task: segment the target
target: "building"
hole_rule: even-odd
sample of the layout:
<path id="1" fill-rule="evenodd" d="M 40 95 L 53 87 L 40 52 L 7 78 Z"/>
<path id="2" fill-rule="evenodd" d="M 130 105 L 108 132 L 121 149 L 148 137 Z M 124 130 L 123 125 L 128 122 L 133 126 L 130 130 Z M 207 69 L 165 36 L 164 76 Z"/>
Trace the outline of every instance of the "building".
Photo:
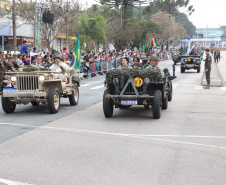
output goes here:
<path id="1" fill-rule="evenodd" d="M 191 38 L 191 41 L 200 46 L 204 46 L 209 47 L 213 46 L 218 47 L 222 47 L 223 43 L 221 38 L 223 34 L 223 31 L 219 28 L 211 28 L 205 27 L 207 28 L 197 28 L 196 33 L 198 34 L 195 37 Z M 187 42 L 187 40 L 183 40 L 182 42 Z"/>

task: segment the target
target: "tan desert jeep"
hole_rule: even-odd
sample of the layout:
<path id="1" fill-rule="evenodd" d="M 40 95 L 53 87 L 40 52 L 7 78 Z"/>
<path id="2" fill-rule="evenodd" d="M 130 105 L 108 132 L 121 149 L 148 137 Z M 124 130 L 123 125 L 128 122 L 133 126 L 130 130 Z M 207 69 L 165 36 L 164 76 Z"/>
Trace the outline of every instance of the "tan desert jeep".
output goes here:
<path id="1" fill-rule="evenodd" d="M 30 72 L 7 72 L 5 76 L 4 85 L 2 96 L 2 107 L 5 113 L 13 113 L 15 110 L 17 104 L 23 104 L 25 105 L 30 103 L 34 106 L 38 106 L 40 103 L 44 104 L 48 104 L 49 112 L 53 114 L 58 112 L 60 105 L 60 97 L 68 97 L 69 101 L 72 106 L 77 105 L 79 100 L 79 89 L 81 82 L 78 71 L 69 71 L 63 74 L 63 73 L 47 71 L 32 71 Z"/>

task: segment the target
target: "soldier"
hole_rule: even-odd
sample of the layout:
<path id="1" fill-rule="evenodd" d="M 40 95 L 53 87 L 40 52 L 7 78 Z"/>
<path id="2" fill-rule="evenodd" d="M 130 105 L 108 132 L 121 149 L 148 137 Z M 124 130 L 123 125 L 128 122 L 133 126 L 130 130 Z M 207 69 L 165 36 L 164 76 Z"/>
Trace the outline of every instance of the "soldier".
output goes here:
<path id="1" fill-rule="evenodd" d="M 62 56 L 60 54 L 56 54 L 55 56 L 54 54 L 54 62 L 56 62 L 52 65 L 51 66 L 49 69 L 52 71 L 61 72 L 65 73 L 68 69 L 69 71 L 69 67 L 66 63 L 62 62 Z"/>
<path id="2" fill-rule="evenodd" d="M 126 57 L 125 56 L 122 60 L 122 65 L 117 68 L 118 69 L 132 69 L 132 67 L 128 65 L 129 61 L 130 60 Z"/>
<path id="3" fill-rule="evenodd" d="M 150 60 L 150 64 L 147 68 L 151 67 L 155 68 L 154 67 L 159 69 L 161 72 L 161 76 L 164 77 L 164 72 L 163 71 L 158 65 L 159 57 L 158 59 L 157 55 L 153 54 L 152 56 L 151 54 Z"/>
<path id="4" fill-rule="evenodd" d="M 17 54 L 13 54 L 13 62 L 12 62 L 15 69 L 18 69 L 20 67 L 17 62 L 17 57 L 18 55 Z"/>
<path id="5" fill-rule="evenodd" d="M 219 48 L 217 54 L 218 59 L 218 63 L 220 60 L 220 52 Z"/>
<path id="6" fill-rule="evenodd" d="M 13 57 L 9 57 L 6 61 L 5 59 L 5 66 L 8 72 L 10 69 L 10 71 L 15 72 L 14 66 L 13 63 Z"/>
<path id="7" fill-rule="evenodd" d="M 2 92 L 2 88 L 4 77 L 4 75 L 6 71 L 4 65 L 4 59 L 5 61 L 4 56 L 4 50 L 3 52 L 0 48 L 0 94 Z"/>
<path id="8" fill-rule="evenodd" d="M 214 61 L 216 64 L 217 60 L 217 50 L 215 48 L 214 53 Z"/>
<path id="9" fill-rule="evenodd" d="M 205 72 L 206 76 L 207 86 L 204 87 L 204 89 L 210 89 L 210 75 L 211 67 L 212 59 L 210 55 L 209 54 L 209 49 L 206 49 L 205 54 L 206 52 L 206 59 L 202 60 L 205 61 Z"/>

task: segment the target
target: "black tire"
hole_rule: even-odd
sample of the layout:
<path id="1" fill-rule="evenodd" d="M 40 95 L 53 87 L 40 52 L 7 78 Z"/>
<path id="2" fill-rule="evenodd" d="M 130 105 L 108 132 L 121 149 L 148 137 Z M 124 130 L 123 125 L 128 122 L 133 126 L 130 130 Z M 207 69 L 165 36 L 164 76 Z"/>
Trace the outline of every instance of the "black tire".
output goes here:
<path id="1" fill-rule="evenodd" d="M 166 95 L 166 98 L 163 98 L 162 105 L 162 109 L 165 110 L 168 108 L 168 95 Z"/>
<path id="2" fill-rule="evenodd" d="M 35 101 L 31 101 L 31 104 L 34 106 L 38 106 L 39 104 L 39 102 Z"/>
<path id="3" fill-rule="evenodd" d="M 169 84 L 170 88 L 169 86 L 170 90 L 168 93 L 168 101 L 172 101 L 173 94 L 173 90 L 172 83 L 170 80 Z"/>
<path id="4" fill-rule="evenodd" d="M 2 107 L 5 113 L 10 114 L 8 113 L 13 113 L 15 111 L 16 105 L 15 103 L 11 102 L 9 98 L 7 97 L 3 97 L 3 93 L 2 96 L 2 101 L 1 99 L 2 103 Z"/>
<path id="5" fill-rule="evenodd" d="M 113 107 L 114 105 L 112 100 L 110 100 L 106 99 L 106 95 L 111 93 L 109 91 L 107 88 L 104 92 L 103 99 L 103 111 L 106 118 L 111 118 L 113 115 L 113 109 L 114 109 Z"/>
<path id="6" fill-rule="evenodd" d="M 48 108 L 50 113 L 53 114 L 57 113 L 59 111 L 60 103 L 60 94 L 59 89 L 55 87 L 51 87 L 48 95 Z"/>
<path id="7" fill-rule="evenodd" d="M 72 95 L 67 96 L 69 97 L 69 99 L 70 105 L 73 106 L 77 105 L 79 101 L 79 89 L 77 83 L 76 85 L 75 83 L 74 88 L 72 92 Z"/>
<path id="8" fill-rule="evenodd" d="M 200 73 L 200 65 L 197 69 L 197 73 Z"/>
<path id="9" fill-rule="evenodd" d="M 155 90 L 154 94 L 153 105 L 152 104 L 153 118 L 155 119 L 159 119 L 161 116 L 161 110 L 162 98 L 161 91 L 159 90 Z"/>
<path id="10" fill-rule="evenodd" d="M 184 67 L 181 66 L 181 73 L 184 73 L 185 71 Z"/>

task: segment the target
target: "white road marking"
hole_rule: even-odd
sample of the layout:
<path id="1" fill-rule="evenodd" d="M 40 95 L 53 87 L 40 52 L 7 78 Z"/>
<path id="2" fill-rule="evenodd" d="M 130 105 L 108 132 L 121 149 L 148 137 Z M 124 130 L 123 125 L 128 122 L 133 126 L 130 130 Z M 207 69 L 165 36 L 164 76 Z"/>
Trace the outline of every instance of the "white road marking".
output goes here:
<path id="1" fill-rule="evenodd" d="M 14 181 L 8 180 L 0 178 L 0 183 L 3 183 L 7 185 L 32 185 L 30 184 L 25 183 Z"/>
<path id="2" fill-rule="evenodd" d="M 100 85 L 92 88 L 90 88 L 94 90 L 95 89 L 99 89 L 104 87 L 104 83 L 103 85 Z"/>
<path id="3" fill-rule="evenodd" d="M 221 87 L 222 92 L 223 91 L 226 91 L 226 87 Z"/>
<path id="4" fill-rule="evenodd" d="M 179 85 L 181 83 L 173 83 L 173 89 L 176 89 Z"/>
<path id="5" fill-rule="evenodd" d="M 41 127 L 35 126 L 21 124 L 5 123 L 0 123 L 0 125 L 7 125 L 23 127 L 34 128 L 44 129 L 51 130 L 58 130 L 74 132 L 86 133 L 93 134 L 108 135 L 122 137 L 138 138 L 152 140 L 167 142 L 182 144 L 192 145 L 197 146 L 207 147 L 211 148 L 220 149 L 226 150 L 226 147 L 215 146 L 211 145 L 207 145 L 198 143 L 186 142 L 171 140 L 164 139 L 152 138 L 153 137 L 162 137 L 181 138 L 203 138 L 222 139 L 226 139 L 226 136 L 204 136 L 186 135 L 149 135 L 133 134 L 115 133 L 105 132 L 86 130 L 73 129 L 65 128 L 50 127 L 44 126 Z"/>
<path id="6" fill-rule="evenodd" d="M 89 84 L 82 84 L 81 87 L 85 87 L 91 85 Z"/>
<path id="7" fill-rule="evenodd" d="M 197 90 L 202 90 L 203 88 L 203 86 L 195 86 L 194 89 Z"/>

